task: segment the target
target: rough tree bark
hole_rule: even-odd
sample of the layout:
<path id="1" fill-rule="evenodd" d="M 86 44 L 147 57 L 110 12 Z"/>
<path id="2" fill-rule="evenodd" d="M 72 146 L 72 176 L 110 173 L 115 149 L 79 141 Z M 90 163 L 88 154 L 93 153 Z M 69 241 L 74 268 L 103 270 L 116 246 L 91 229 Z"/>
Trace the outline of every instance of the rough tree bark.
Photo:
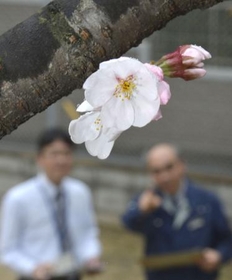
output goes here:
<path id="1" fill-rule="evenodd" d="M 87 77 L 96 70 L 100 62 L 114 57 L 118 57 L 134 46 L 136 46 L 146 37 L 165 26 L 171 19 L 197 8 L 204 9 L 223 1 L 220 0 L 118 0 L 57 0 L 52 2 L 37 13 L 1 36 L 0 41 L 0 138 L 16 129 L 19 125 L 27 120 L 37 113 L 43 111 L 50 105 L 64 96 L 70 94 L 75 88 L 80 88 Z"/>

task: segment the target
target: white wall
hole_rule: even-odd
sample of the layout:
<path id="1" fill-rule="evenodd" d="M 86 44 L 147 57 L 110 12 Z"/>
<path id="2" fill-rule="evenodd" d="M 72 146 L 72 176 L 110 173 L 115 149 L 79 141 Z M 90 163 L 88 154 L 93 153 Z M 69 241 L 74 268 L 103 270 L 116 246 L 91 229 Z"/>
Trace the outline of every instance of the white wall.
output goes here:
<path id="1" fill-rule="evenodd" d="M 117 166 L 91 165 L 90 162 L 77 162 L 71 175 L 85 182 L 91 187 L 94 201 L 97 212 L 101 215 L 114 217 L 119 216 L 125 211 L 128 201 L 137 193 L 151 185 L 143 170 L 123 167 L 123 169 Z M 32 154 L 14 154 L 0 153 L 0 176 L 1 180 L 0 189 L 0 205 L 2 195 L 11 187 L 18 183 L 23 181 L 36 174 L 36 168 Z M 212 190 L 220 196 L 222 201 L 224 204 L 232 224 L 232 185 L 213 182 L 206 183 L 205 181 L 203 186 Z"/>

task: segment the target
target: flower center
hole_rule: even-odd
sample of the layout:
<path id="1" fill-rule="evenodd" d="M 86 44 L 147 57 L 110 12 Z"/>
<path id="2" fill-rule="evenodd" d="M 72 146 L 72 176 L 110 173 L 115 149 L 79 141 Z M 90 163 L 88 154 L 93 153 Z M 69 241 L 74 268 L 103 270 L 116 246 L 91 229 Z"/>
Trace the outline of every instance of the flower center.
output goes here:
<path id="1" fill-rule="evenodd" d="M 114 96 L 121 99 L 123 102 L 126 99 L 130 100 L 133 95 L 133 93 L 136 87 L 135 80 L 135 79 L 132 74 L 125 79 L 118 79 L 119 82 L 117 86 L 115 91 Z"/>

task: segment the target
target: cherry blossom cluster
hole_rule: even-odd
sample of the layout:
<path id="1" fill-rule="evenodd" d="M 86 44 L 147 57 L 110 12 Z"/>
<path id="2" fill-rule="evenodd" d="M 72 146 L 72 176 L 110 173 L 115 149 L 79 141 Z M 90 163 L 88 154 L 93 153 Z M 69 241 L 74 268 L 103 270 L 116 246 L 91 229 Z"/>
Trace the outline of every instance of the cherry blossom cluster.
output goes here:
<path id="1" fill-rule="evenodd" d="M 83 86 L 85 93 L 85 100 L 78 106 L 77 111 L 83 114 L 78 119 L 72 120 L 69 126 L 69 131 L 72 141 L 78 144 L 85 143 L 86 149 L 92 156 L 96 156 L 101 159 L 107 158 L 112 150 L 115 140 L 126 130 L 133 126 L 138 127 L 142 127 L 154 120 L 159 120 L 162 116 L 159 106 L 167 104 L 171 96 L 170 88 L 168 83 L 164 81 L 164 76 L 173 77 L 180 77 L 186 80 L 196 79 L 203 76 L 205 73 L 204 65 L 202 61 L 211 57 L 209 53 L 200 47 L 192 45 L 180 46 L 175 52 L 164 56 L 155 64 L 146 63 L 144 64 L 134 58 L 122 57 L 118 59 L 114 59 L 101 63 L 98 70 L 89 77 L 85 82 Z"/>

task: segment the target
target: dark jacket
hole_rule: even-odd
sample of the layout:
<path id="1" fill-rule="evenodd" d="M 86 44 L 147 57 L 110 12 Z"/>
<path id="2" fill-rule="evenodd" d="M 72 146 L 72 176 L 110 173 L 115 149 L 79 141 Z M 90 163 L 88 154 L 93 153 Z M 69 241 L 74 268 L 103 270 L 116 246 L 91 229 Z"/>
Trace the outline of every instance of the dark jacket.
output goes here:
<path id="1" fill-rule="evenodd" d="M 180 229 L 174 229 L 172 225 L 174 217 L 168 213 L 161 207 L 151 213 L 146 215 L 141 212 L 138 207 L 139 196 L 136 197 L 130 204 L 122 219 L 125 226 L 131 230 L 142 234 L 145 239 L 145 255 L 154 255 L 173 252 L 190 250 L 194 249 L 213 248 L 219 251 L 222 255 L 224 262 L 232 257 L 232 236 L 229 225 L 218 199 L 214 194 L 206 190 L 197 187 L 194 183 L 187 181 L 186 192 L 186 197 L 191 207 L 191 211 L 189 216 Z M 156 271 L 154 270 L 146 271 L 148 280 L 215 280 L 218 272 L 210 273 L 205 273 L 196 266 L 177 268 Z M 156 191 L 158 195 L 162 194 Z"/>

